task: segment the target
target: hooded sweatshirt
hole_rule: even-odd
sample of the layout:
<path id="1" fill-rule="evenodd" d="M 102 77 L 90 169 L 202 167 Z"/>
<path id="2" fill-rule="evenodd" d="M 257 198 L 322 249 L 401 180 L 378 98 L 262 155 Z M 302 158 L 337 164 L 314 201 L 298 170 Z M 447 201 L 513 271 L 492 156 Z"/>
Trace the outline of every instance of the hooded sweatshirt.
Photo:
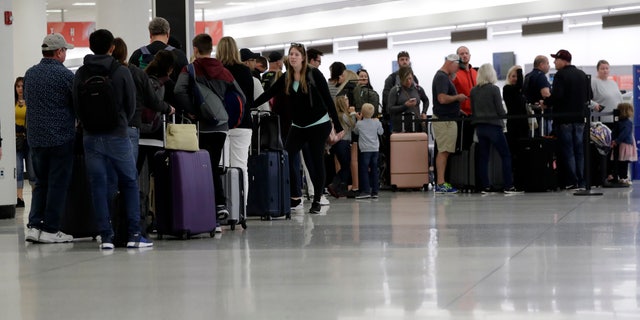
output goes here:
<path id="1" fill-rule="evenodd" d="M 77 113 L 79 105 L 79 88 L 83 79 L 87 79 L 87 74 L 103 73 L 111 69 L 114 63 L 119 65 L 111 77 L 114 88 L 115 101 L 119 115 L 119 119 L 117 127 L 110 132 L 104 134 L 126 137 L 128 136 L 127 128 L 130 121 L 134 115 L 136 107 L 136 98 L 135 85 L 132 77 L 127 67 L 120 65 L 111 55 L 94 55 L 90 54 L 85 56 L 84 61 L 84 65 L 78 69 L 75 75 L 73 83 L 73 95 L 74 107 Z"/>
<path id="2" fill-rule="evenodd" d="M 228 85 L 237 85 L 231 73 L 224 66 L 220 61 L 214 58 L 198 58 L 193 62 L 196 78 L 200 89 L 206 101 L 210 94 L 215 94 L 201 83 L 211 80 L 222 80 L 228 83 Z M 181 110 L 194 115 L 199 113 L 194 108 L 191 97 L 192 91 L 189 82 L 189 75 L 186 65 L 182 70 L 176 83 L 174 91 L 177 109 Z M 225 110 L 220 110 L 220 114 L 224 114 L 227 118 L 218 115 L 218 124 L 209 123 L 201 119 L 199 121 L 199 128 L 200 132 L 207 132 L 228 131 L 228 117 Z M 238 86 L 238 92 L 243 92 Z"/>

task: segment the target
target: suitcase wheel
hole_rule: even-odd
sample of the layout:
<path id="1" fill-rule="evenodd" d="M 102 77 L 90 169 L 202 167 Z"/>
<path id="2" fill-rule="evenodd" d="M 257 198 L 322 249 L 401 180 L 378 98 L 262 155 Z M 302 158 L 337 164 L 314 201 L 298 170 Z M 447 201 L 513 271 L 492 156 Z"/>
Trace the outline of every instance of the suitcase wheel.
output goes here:
<path id="1" fill-rule="evenodd" d="M 157 234 L 157 238 L 158 240 L 162 240 L 163 238 L 163 234 L 158 232 Z"/>
<path id="2" fill-rule="evenodd" d="M 235 230 L 235 226 L 237 225 L 234 224 L 230 224 L 230 228 L 232 231 Z"/>
<path id="3" fill-rule="evenodd" d="M 240 226 L 241 225 L 243 229 L 247 229 L 247 225 L 246 220 L 244 220 L 240 222 Z"/>
<path id="4" fill-rule="evenodd" d="M 291 220 L 291 214 L 289 213 L 290 214 L 286 214 L 285 219 L 286 220 Z"/>
<path id="5" fill-rule="evenodd" d="M 211 230 L 209 234 L 211 238 L 214 238 L 216 233 L 215 234 L 215 230 L 212 231 Z"/>
<path id="6" fill-rule="evenodd" d="M 261 216 L 261 220 L 264 221 L 271 221 L 272 219 L 270 215 L 264 215 L 266 216 Z"/>

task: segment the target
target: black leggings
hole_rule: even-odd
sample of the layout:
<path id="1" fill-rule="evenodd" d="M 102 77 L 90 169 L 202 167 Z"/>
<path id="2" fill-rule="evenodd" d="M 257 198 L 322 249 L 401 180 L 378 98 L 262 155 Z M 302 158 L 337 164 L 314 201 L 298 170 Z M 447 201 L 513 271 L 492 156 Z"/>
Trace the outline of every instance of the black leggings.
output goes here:
<path id="1" fill-rule="evenodd" d="M 307 128 L 301 128 L 292 126 L 289 131 L 285 148 L 289 155 L 299 153 L 304 144 L 308 142 L 309 152 L 309 159 L 305 158 L 305 160 L 309 160 L 311 165 L 307 165 L 314 188 L 314 202 L 319 202 L 324 190 L 325 178 L 324 154 L 325 150 L 325 144 L 331 130 L 331 122 L 327 121 Z M 291 179 L 291 198 L 297 198 L 302 196 L 301 183 L 298 179 Z M 295 177 L 295 170 L 300 170 L 291 165 L 289 167 L 290 177 Z"/>

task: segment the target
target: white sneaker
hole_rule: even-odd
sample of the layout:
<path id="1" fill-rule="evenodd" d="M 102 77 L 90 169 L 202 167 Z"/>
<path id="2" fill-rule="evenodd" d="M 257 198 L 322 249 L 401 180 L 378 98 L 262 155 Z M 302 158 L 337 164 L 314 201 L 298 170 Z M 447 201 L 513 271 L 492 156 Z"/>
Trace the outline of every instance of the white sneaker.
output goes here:
<path id="1" fill-rule="evenodd" d="M 26 230 L 25 237 L 25 241 L 36 243 L 40 241 L 41 232 L 39 229 L 35 228 L 31 227 L 33 228 L 27 228 Z"/>
<path id="2" fill-rule="evenodd" d="M 325 195 L 322 195 L 319 203 L 320 203 L 321 206 L 325 206 L 330 205 L 330 203 L 328 199 L 327 199 Z"/>
<path id="3" fill-rule="evenodd" d="M 304 209 L 304 200 L 305 199 L 301 198 L 296 200 L 291 199 L 291 210 L 300 210 Z"/>
<path id="4" fill-rule="evenodd" d="M 43 231 L 42 231 L 40 235 L 39 241 L 42 243 L 62 243 L 69 242 L 73 241 L 73 236 L 69 235 L 66 234 L 60 231 L 56 233 L 51 233 Z"/>

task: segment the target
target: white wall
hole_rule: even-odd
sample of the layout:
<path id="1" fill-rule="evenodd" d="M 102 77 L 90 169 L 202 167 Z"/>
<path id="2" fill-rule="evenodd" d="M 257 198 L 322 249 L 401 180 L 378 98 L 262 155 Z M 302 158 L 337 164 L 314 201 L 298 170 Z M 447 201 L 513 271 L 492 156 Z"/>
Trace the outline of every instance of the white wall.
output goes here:
<path id="1" fill-rule="evenodd" d="M 396 60 L 397 53 L 404 50 L 410 53 L 413 70 L 432 101 L 431 85 L 434 74 L 441 67 L 446 55 L 452 53 L 461 45 L 467 46 L 471 54 L 471 63 L 475 68 L 484 63 L 492 63 L 494 52 L 514 51 L 516 58 L 516 63 L 522 66 L 533 63 L 535 56 L 540 54 L 548 56 L 553 69 L 553 59 L 549 55 L 561 49 L 569 50 L 573 57 L 572 63 L 578 66 L 585 65 L 595 65 L 599 59 L 606 59 L 613 65 L 631 65 L 640 63 L 640 58 L 637 53 L 640 52 L 640 43 L 634 40 L 634 36 L 640 31 L 640 27 L 605 29 L 598 26 L 594 27 L 571 29 L 563 33 L 535 36 L 508 35 L 495 37 L 489 40 L 454 43 L 443 41 L 420 44 L 402 45 L 386 50 L 364 51 L 350 50 L 324 56 L 320 69 L 328 79 L 330 64 L 335 61 L 340 61 L 346 64 L 353 64 L 360 63 L 369 71 L 371 82 L 375 90 L 381 93 L 384 86 L 384 80 L 391 72 L 392 61 Z"/>

